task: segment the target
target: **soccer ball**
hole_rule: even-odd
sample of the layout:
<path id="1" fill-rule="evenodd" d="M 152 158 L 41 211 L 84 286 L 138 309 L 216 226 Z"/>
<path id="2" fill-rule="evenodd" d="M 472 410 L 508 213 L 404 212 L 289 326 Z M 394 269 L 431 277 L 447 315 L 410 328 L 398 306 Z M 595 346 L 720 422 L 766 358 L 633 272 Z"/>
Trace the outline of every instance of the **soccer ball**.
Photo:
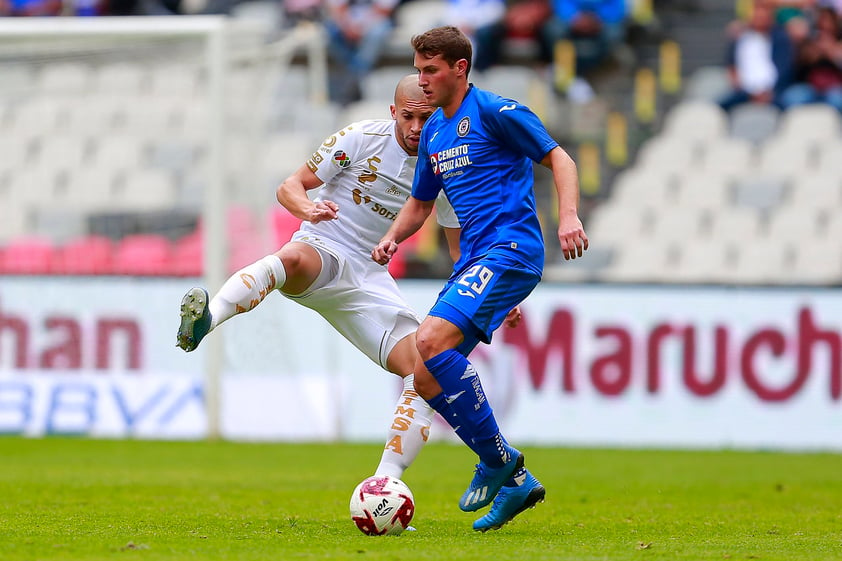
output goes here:
<path id="1" fill-rule="evenodd" d="M 371 476 L 364 480 L 355 488 L 350 501 L 350 512 L 352 520 L 365 535 L 397 535 L 406 529 L 413 517 L 415 509 L 413 495 L 411 491 L 403 481 L 389 476 Z"/>

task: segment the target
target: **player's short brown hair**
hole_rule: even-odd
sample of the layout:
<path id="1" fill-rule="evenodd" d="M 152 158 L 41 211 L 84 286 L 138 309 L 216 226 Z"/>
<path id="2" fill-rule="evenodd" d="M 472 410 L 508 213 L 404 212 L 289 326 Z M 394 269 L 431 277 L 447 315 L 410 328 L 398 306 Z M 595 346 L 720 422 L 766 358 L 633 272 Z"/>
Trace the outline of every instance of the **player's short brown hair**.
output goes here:
<path id="1" fill-rule="evenodd" d="M 430 58 L 438 55 L 452 67 L 459 59 L 464 59 L 468 62 L 466 75 L 470 73 L 472 57 L 472 47 L 470 39 L 455 26 L 443 26 L 431 29 L 421 34 L 412 37 L 411 44 L 415 52 Z"/>

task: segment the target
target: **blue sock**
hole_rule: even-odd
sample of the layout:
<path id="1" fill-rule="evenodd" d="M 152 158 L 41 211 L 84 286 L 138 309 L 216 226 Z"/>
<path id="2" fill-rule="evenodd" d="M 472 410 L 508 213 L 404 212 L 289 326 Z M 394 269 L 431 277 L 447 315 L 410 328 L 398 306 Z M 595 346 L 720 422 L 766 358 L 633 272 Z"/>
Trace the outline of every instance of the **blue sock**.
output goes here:
<path id="1" fill-rule="evenodd" d="M 427 403 L 449 423 L 459 438 L 472 450 L 479 455 L 479 453 L 470 435 L 466 434 L 466 430 L 461 425 L 458 415 L 447 402 L 444 392 L 426 401 Z"/>
<path id="2" fill-rule="evenodd" d="M 442 400 L 448 407 L 442 415 L 449 424 L 456 429 L 460 438 L 490 467 L 501 467 L 508 453 L 492 410 L 483 391 L 479 377 L 467 358 L 455 350 L 449 349 L 425 361 L 425 365 L 442 387 L 443 394 L 433 399 L 441 406 Z M 442 413 L 431 401 L 433 408 Z"/>

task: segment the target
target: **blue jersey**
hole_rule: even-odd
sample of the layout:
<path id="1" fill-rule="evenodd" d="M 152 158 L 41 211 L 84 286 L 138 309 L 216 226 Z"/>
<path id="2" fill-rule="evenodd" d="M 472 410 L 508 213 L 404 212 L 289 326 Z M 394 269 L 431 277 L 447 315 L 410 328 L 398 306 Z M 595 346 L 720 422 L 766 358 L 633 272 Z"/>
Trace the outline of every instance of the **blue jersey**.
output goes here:
<path id="1" fill-rule="evenodd" d="M 549 134 L 539 118 L 528 108 L 514 101 L 471 86 L 457 113 L 449 120 L 440 108 L 429 118 L 422 130 L 412 195 L 419 200 L 431 201 L 443 188 L 455 211 L 462 229 L 460 239 L 461 258 L 454 267 L 455 272 L 495 248 L 508 248 L 514 258 L 540 274 L 544 264 L 544 244 L 535 204 L 532 161 L 539 162 L 558 144 Z"/>

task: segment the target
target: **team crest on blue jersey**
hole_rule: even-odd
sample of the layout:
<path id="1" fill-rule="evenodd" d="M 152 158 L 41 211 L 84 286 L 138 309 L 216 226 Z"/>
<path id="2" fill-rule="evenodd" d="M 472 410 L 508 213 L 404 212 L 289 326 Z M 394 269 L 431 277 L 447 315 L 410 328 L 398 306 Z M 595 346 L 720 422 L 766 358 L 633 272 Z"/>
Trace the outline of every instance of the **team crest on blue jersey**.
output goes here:
<path id="1" fill-rule="evenodd" d="M 341 168 L 347 168 L 350 164 L 350 158 L 343 150 L 338 150 L 333 154 L 332 158 L 334 163 Z"/>
<path id="2" fill-rule="evenodd" d="M 470 130 L 470 119 L 468 116 L 464 116 L 459 122 L 457 126 L 457 133 L 459 137 L 463 137 L 467 135 Z"/>
<path id="3" fill-rule="evenodd" d="M 432 169 L 434 174 L 438 175 L 439 174 L 439 170 L 438 159 L 436 154 L 432 154 L 431 156 L 430 154 L 430 161 Z"/>

